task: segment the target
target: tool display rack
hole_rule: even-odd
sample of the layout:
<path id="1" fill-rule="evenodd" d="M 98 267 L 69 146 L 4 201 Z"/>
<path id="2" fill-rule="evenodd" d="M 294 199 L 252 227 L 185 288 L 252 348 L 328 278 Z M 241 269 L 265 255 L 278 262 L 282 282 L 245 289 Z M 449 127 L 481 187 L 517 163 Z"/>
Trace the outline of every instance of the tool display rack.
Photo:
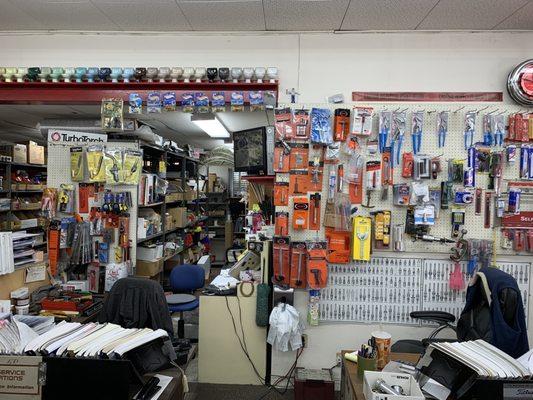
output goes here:
<path id="1" fill-rule="evenodd" d="M 41 165 L 35 164 L 21 163 L 10 161 L 0 161 L 0 175 L 2 178 L 2 185 L 0 185 L 0 198 L 6 198 L 10 199 L 10 204 L 9 209 L 4 210 L 0 210 L 0 219 L 6 216 L 10 218 L 14 211 L 18 211 L 23 212 L 32 210 L 13 210 L 12 201 L 15 195 L 41 195 L 42 198 L 43 189 L 37 190 L 13 190 L 12 185 L 12 171 L 17 168 L 31 169 L 35 171 L 39 170 L 40 171 L 46 172 L 47 168 L 47 164 Z M 45 227 L 39 226 L 21 229 L 9 229 L 3 228 L 0 224 L 0 231 L 11 231 L 24 230 L 32 232 L 38 231 L 42 231 Z M 37 248 L 46 247 L 47 243 L 45 236 L 43 243 L 34 247 Z M 28 264 L 23 266 L 26 267 L 33 264 Z"/>
<path id="2" fill-rule="evenodd" d="M 474 142 L 482 141 L 483 134 L 482 115 L 494 112 L 506 115 L 519 112 L 533 112 L 517 105 L 507 105 L 500 103 L 394 103 L 387 102 L 370 103 L 353 102 L 341 104 L 309 103 L 289 104 L 279 104 L 279 107 L 289 107 L 295 110 L 301 109 L 326 108 L 332 111 L 339 108 L 374 107 L 372 137 L 376 136 L 380 111 L 405 111 L 407 115 L 406 131 L 402 151 L 412 152 L 411 133 L 411 114 L 416 111 L 424 111 L 424 129 L 420 153 L 441 157 L 442 171 L 436 180 L 425 180 L 431 186 L 440 187 L 440 182 L 446 180 L 447 170 L 446 159 L 466 159 L 468 153 L 464 149 L 463 135 L 465 127 L 465 114 L 470 111 L 476 112 L 476 123 Z M 421 323 L 409 319 L 408 312 L 414 309 L 436 309 L 450 312 L 457 316 L 464 305 L 464 301 L 451 296 L 447 283 L 450 269 L 453 264 L 448 257 L 454 244 L 428 243 L 421 241 L 412 241 L 409 235 L 404 235 L 405 252 L 395 254 L 392 248 L 375 252 L 369 262 L 351 262 L 344 265 L 356 279 L 361 267 L 372 266 L 370 279 L 380 279 L 381 270 L 387 266 L 386 259 L 409 258 L 418 262 L 413 289 L 418 296 L 416 301 L 404 305 L 404 309 L 397 312 L 399 317 L 389 313 L 389 302 L 375 303 L 382 306 L 382 314 L 370 311 L 371 321 L 378 323 L 383 323 L 416 325 Z M 496 265 L 516 278 L 522 293 L 526 314 L 531 299 L 529 280 L 520 279 L 521 274 L 531 275 L 531 253 L 520 253 L 500 247 L 501 230 L 494 221 L 494 212 L 492 213 L 493 225 L 492 229 L 484 229 L 483 215 L 475 215 L 473 204 L 466 208 L 464 228 L 468 231 L 466 238 L 495 240 L 497 253 L 493 260 Z M 356 323 L 368 323 L 368 315 L 353 313 L 351 308 L 342 312 L 342 296 L 347 296 L 338 274 L 343 278 L 344 270 L 339 266 L 336 273 L 334 265 L 329 264 L 328 286 L 321 290 L 320 313 L 321 322 Z M 405 208 L 393 205 L 391 187 L 387 200 L 381 200 L 381 190 L 376 190 L 372 197 L 373 209 L 369 210 L 357 205 L 357 215 L 369 216 L 369 211 L 392 210 L 391 226 L 405 222 Z M 435 225 L 431 227 L 430 234 L 440 237 L 450 237 L 451 229 L 451 209 L 439 211 L 440 215 Z M 291 241 L 324 240 L 325 230 L 322 223 L 318 230 L 295 230 L 289 223 L 289 234 Z M 449 110 L 448 134 L 445 146 L 439 149 L 436 128 L 437 113 Z M 421 278 L 428 260 L 440 259 L 437 269 L 444 272 L 442 281 Z M 507 181 L 519 181 L 517 162 L 512 166 L 504 165 L 502 192 L 507 189 Z M 359 153 L 365 155 L 365 161 L 382 159 L 380 153 L 367 158 L 365 140 L 361 140 Z M 401 167 L 395 167 L 393 173 L 394 183 L 408 182 L 401 174 Z M 477 187 L 487 188 L 488 175 L 477 174 Z M 323 170 L 323 194 L 328 193 L 328 165 Z M 368 295 L 375 296 L 370 287 L 360 298 L 362 308 L 368 303 Z M 289 173 L 276 173 L 276 182 L 289 182 Z M 276 211 L 293 211 L 293 196 L 291 196 L 287 207 L 276 207 Z M 341 152 L 339 164 L 347 165 L 349 156 Z M 320 213 L 323 222 L 327 200 L 323 197 Z M 309 156 L 310 160 L 322 150 L 311 147 Z M 363 179 L 363 202 L 366 202 L 366 175 Z M 396 295 L 398 300 L 404 295 L 403 280 L 402 287 Z M 531 209 L 531 201 L 524 199 L 524 208 Z M 383 316 L 383 308 L 386 304 L 388 316 Z M 348 189 L 348 185 L 344 184 L 344 194 Z M 339 307 L 335 315 L 335 303 Z M 516 271 L 509 266 L 518 266 Z"/>

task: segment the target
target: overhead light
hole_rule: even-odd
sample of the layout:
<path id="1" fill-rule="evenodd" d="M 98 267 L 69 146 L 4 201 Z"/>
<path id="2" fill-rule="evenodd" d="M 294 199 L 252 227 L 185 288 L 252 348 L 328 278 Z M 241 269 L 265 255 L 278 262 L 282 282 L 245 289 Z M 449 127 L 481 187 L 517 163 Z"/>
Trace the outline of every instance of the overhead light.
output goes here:
<path id="1" fill-rule="evenodd" d="M 229 138 L 230 134 L 229 132 L 216 116 L 215 114 L 209 113 L 203 113 L 201 114 L 195 114 L 191 115 L 191 122 L 195 123 L 198 127 L 208 134 L 210 137 L 217 138 Z"/>

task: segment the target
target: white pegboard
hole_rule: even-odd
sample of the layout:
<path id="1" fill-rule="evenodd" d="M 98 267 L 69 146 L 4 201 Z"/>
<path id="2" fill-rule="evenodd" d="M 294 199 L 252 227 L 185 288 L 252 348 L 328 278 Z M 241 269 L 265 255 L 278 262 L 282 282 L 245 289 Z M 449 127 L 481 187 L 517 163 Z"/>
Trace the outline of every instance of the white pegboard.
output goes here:
<path id="1" fill-rule="evenodd" d="M 424 129 L 420 154 L 435 156 L 441 156 L 442 171 L 436 180 L 423 180 L 431 186 L 440 189 L 441 182 L 447 180 L 447 159 L 467 159 L 467 152 L 464 148 L 463 134 L 465 125 L 465 112 L 478 110 L 476 121 L 476 131 L 474 142 L 482 141 L 482 116 L 492 111 L 506 115 L 525 110 L 518 106 L 495 103 L 377 103 L 311 104 L 281 104 L 280 107 L 290 107 L 294 109 L 328 108 L 332 110 L 339 108 L 347 108 L 351 110 L 356 106 L 374 107 L 373 126 L 373 137 L 378 128 L 378 112 L 404 110 L 407 114 L 407 123 L 402 152 L 412 152 L 411 131 L 411 116 L 413 111 L 424 111 Z M 483 215 L 475 215 L 473 203 L 466 207 L 464 228 L 468 230 L 467 238 L 495 240 L 498 254 L 516 254 L 513 250 L 500 249 L 500 232 L 498 228 L 485 229 L 483 225 Z M 392 210 L 391 226 L 405 222 L 406 209 L 402 207 L 393 205 L 392 187 L 387 201 L 380 201 L 380 191 L 375 191 L 372 196 L 372 204 L 376 206 L 370 211 L 385 210 Z M 444 245 L 419 241 L 413 242 L 406 236 L 405 245 L 406 252 L 431 253 L 449 253 L 451 245 Z M 435 225 L 431 227 L 431 234 L 438 237 L 451 237 L 451 210 L 439 210 L 439 216 Z M 442 111 L 449 111 L 448 132 L 445 148 L 438 148 L 437 127 L 437 114 Z M 292 239 L 297 241 L 324 238 L 324 229 L 322 225 L 318 232 L 309 230 L 295 231 L 289 226 L 289 233 Z M 518 161 L 513 165 L 504 165 L 504 179 L 518 179 Z M 321 210 L 321 221 L 323 221 L 327 188 L 328 164 L 324 168 Z M 401 168 L 397 166 L 394 170 L 394 184 L 413 181 L 401 177 Z M 487 175 L 477 174 L 476 185 L 485 191 L 488 179 Z M 373 157 L 367 157 L 365 140 L 361 140 L 361 152 L 365 157 L 365 161 L 380 160 L 380 153 Z M 277 211 L 291 211 L 293 203 L 290 196 L 288 207 L 276 207 Z M 288 174 L 277 173 L 276 181 L 288 181 Z M 356 215 L 369 215 L 369 210 L 360 206 Z M 348 160 L 346 153 L 341 151 L 340 164 L 347 164 Z M 311 148 L 309 160 L 321 150 Z M 366 202 L 366 192 L 363 192 L 363 201 Z M 349 186 L 344 185 L 346 194 Z M 454 188 L 460 187 L 460 184 L 454 184 Z M 505 183 L 502 190 L 506 190 Z M 494 209 L 491 216 L 494 217 Z"/>
<path id="2" fill-rule="evenodd" d="M 441 259 L 374 257 L 367 263 L 356 262 L 347 264 L 329 264 L 328 286 L 321 290 L 319 315 L 322 322 L 345 322 L 420 325 L 420 322 L 410 318 L 409 313 L 413 311 L 426 310 L 447 312 L 452 314 L 458 319 L 465 305 L 467 284 L 466 263 L 461 264 L 465 287 L 462 291 L 450 290 L 449 285 L 450 274 L 455 265 L 451 260 Z M 521 293 L 527 322 L 529 313 L 530 276 L 531 262 L 511 262 L 497 260 L 498 267 L 515 278 Z"/>
<path id="3" fill-rule="evenodd" d="M 78 207 L 78 183 L 72 181 L 71 177 L 70 154 L 70 148 L 81 145 L 78 143 L 69 144 L 63 143 L 59 144 L 48 142 L 48 149 L 47 187 L 59 189 L 61 184 L 72 184 L 76 187 L 75 204 L 76 211 Z M 130 256 L 133 264 L 135 267 L 136 253 L 137 230 L 138 200 L 138 187 L 129 185 L 106 185 L 106 189 L 111 189 L 115 191 L 127 191 L 131 192 L 133 206 L 128 210 L 130 217 L 130 222 L 129 237 L 132 243 L 130 251 Z M 113 148 L 118 148 L 138 150 L 139 146 L 137 142 L 108 141 L 106 145 Z M 82 215 L 85 219 L 89 215 Z"/>

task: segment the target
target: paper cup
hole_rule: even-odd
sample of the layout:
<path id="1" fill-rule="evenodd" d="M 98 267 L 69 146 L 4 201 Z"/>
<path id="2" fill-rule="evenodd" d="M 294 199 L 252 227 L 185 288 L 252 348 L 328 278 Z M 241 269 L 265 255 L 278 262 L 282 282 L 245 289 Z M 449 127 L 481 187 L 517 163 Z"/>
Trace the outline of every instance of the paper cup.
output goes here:
<path id="1" fill-rule="evenodd" d="M 382 331 L 375 331 L 371 334 L 375 342 L 377 349 L 377 369 L 382 369 L 389 362 L 390 358 L 391 335 L 389 333 Z"/>

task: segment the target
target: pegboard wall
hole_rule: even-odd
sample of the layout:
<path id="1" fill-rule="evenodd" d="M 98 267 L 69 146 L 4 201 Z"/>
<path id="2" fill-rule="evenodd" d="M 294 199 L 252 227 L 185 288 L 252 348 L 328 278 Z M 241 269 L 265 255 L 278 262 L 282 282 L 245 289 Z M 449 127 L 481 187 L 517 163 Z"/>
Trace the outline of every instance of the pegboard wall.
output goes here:
<path id="1" fill-rule="evenodd" d="M 320 292 L 319 321 L 326 322 L 383 323 L 419 326 L 422 322 L 412 319 L 409 314 L 413 311 L 428 310 L 449 312 L 458 318 L 465 304 L 466 296 L 466 288 L 459 291 L 449 289 L 449 278 L 455 264 L 449 260 L 440 259 L 374 257 L 368 262 L 356 262 L 348 264 L 330 264 L 328 274 L 328 286 Z M 531 264 L 527 262 L 515 262 L 499 261 L 496 265 L 516 279 L 521 292 L 527 321 L 529 301 Z M 462 274 L 466 281 L 466 263 L 461 263 Z"/>
<path id="2" fill-rule="evenodd" d="M 75 209 L 78 210 L 78 204 L 79 183 L 72 181 L 71 176 L 70 153 L 70 148 L 80 146 L 80 143 L 66 144 L 68 143 L 54 143 L 48 142 L 48 158 L 47 187 L 59 189 L 61 184 L 72 184 L 75 188 Z M 133 206 L 128 210 L 130 217 L 130 222 L 129 237 L 132 244 L 130 250 L 130 255 L 133 267 L 135 269 L 137 232 L 138 196 L 138 187 L 129 185 L 106 185 L 106 189 L 110 189 L 119 192 L 131 192 Z M 105 145 L 110 148 L 117 148 L 139 150 L 139 144 L 134 142 L 112 141 L 108 141 Z M 82 214 L 82 217 L 87 218 L 89 214 Z"/>
<path id="3" fill-rule="evenodd" d="M 372 255 L 370 262 L 352 262 L 348 264 L 329 264 L 327 288 L 321 290 L 319 316 L 320 322 L 384 323 L 420 326 L 420 322 L 410 318 L 409 313 L 416 310 L 438 310 L 450 312 L 458 318 L 464 306 L 466 290 L 453 292 L 449 287 L 450 272 L 455 265 L 447 257 L 453 244 L 430 243 L 419 241 L 414 242 L 406 234 L 404 238 L 405 252 L 391 257 L 392 250 L 381 250 Z M 279 106 L 296 109 L 327 108 L 333 111 L 338 108 L 373 107 L 372 137 L 377 137 L 380 111 L 405 111 L 407 117 L 402 152 L 412 152 L 411 125 L 412 113 L 423 111 L 424 120 L 420 154 L 440 157 L 442 169 L 437 178 L 422 180 L 430 186 L 440 190 L 441 182 L 448 180 L 447 159 L 467 159 L 467 151 L 464 147 L 465 113 L 476 111 L 476 120 L 474 142 L 483 142 L 483 115 L 490 113 L 503 114 L 507 125 L 507 115 L 527 111 L 517 106 L 487 103 L 478 104 L 472 103 L 377 103 L 321 104 L 284 104 Z M 502 249 L 500 245 L 501 236 L 499 227 L 485 229 L 483 215 L 475 215 L 474 203 L 465 207 L 465 227 L 468 231 L 466 238 L 493 240 L 498 256 L 512 256 L 512 261 L 497 261 L 498 266 L 515 277 L 520 287 L 527 318 L 530 294 L 531 255 L 526 253 L 518 254 L 511 250 Z M 382 200 L 379 189 L 372 194 L 372 204 L 376 207 L 370 210 L 359 206 L 355 215 L 369 216 L 370 211 L 391 210 L 391 226 L 405 223 L 406 207 L 393 205 L 393 191 L 391 186 L 387 200 Z M 434 226 L 430 230 L 431 235 L 450 238 L 452 229 L 450 209 L 440 210 Z M 318 231 L 306 230 L 294 230 L 289 222 L 289 234 L 292 241 L 325 239 L 325 231 L 322 223 Z M 444 147 L 438 148 L 437 121 L 438 112 L 449 111 L 448 132 Z M 519 172 L 518 161 L 513 164 L 504 164 L 502 191 L 508 190 L 504 180 L 518 180 Z M 329 165 L 325 165 L 323 170 L 321 211 L 321 221 L 324 221 L 328 185 Z M 367 155 L 366 139 L 361 139 L 358 153 L 364 155 L 364 161 L 381 160 L 381 154 Z M 413 180 L 401 177 L 401 165 L 394 168 L 393 183 L 407 183 Z M 476 187 L 487 189 L 488 174 L 476 174 Z M 350 157 L 342 146 L 338 163 L 346 166 Z M 292 215 L 294 197 L 289 197 L 288 207 L 276 207 L 276 211 L 287 211 Z M 323 149 L 310 146 L 309 161 L 321 154 Z M 289 173 L 277 173 L 276 182 L 289 182 Z M 529 199 L 522 197 L 523 208 L 533 211 L 533 205 L 526 204 Z M 460 264 L 466 281 L 466 262 Z M 348 184 L 344 184 L 344 193 L 348 194 Z M 494 227 L 494 208 L 491 213 Z M 363 188 L 367 175 L 363 174 Z M 363 189 L 363 203 L 367 192 Z M 461 184 L 454 184 L 454 188 L 460 188 Z"/>
<path id="4" fill-rule="evenodd" d="M 378 132 L 379 111 L 406 111 L 407 117 L 402 152 L 412 152 L 411 129 L 411 117 L 413 112 L 423 111 L 424 119 L 420 154 L 432 156 L 440 156 L 442 170 L 436 179 L 421 180 L 432 188 L 440 189 L 441 182 L 448 180 L 447 159 L 467 159 L 467 152 L 464 147 L 465 114 L 470 111 L 477 111 L 474 142 L 482 142 L 483 134 L 483 116 L 488 113 L 504 114 L 506 123 L 508 114 L 526 111 L 523 107 L 493 103 L 376 103 L 312 104 L 281 104 L 280 107 L 290 107 L 294 110 L 300 109 L 327 108 L 333 111 L 338 108 L 369 107 L 374 108 L 372 132 L 371 138 Z M 466 238 L 495 240 L 497 254 L 519 255 L 512 250 L 500 248 L 500 228 L 484 229 L 483 214 L 475 216 L 474 203 L 466 207 L 464 228 L 468 230 Z M 396 224 L 405 223 L 406 207 L 393 205 L 393 190 L 390 186 L 388 200 L 381 200 L 381 190 L 373 191 L 371 204 L 376 206 L 370 210 L 359 206 L 356 215 L 368 216 L 370 211 L 391 210 L 392 214 L 391 228 Z M 453 244 L 430 243 L 419 241 L 414 242 L 405 236 L 405 252 L 430 253 L 448 253 Z M 449 238 L 451 233 L 451 204 L 448 210 L 438 210 L 438 217 L 429 232 L 435 236 Z M 438 148 L 437 121 L 437 113 L 449 110 L 448 133 L 444 147 Z M 301 231 L 293 230 L 289 223 L 289 234 L 294 241 L 324 239 L 324 226 L 317 231 L 305 230 Z M 518 161 L 513 164 L 504 164 L 502 189 L 506 192 L 507 186 L 504 180 L 519 180 L 519 170 Z M 324 165 L 322 184 L 321 221 L 324 220 L 329 168 L 337 166 Z M 371 157 L 367 156 L 366 138 L 359 141 L 361 146 L 359 153 L 364 155 L 364 161 L 381 160 L 381 152 Z M 393 169 L 393 183 L 410 183 L 413 179 L 401 177 L 401 165 Z M 476 187 L 487 189 L 488 175 L 478 173 L 476 177 Z M 342 143 L 339 164 L 347 165 L 349 155 L 342 149 L 346 144 Z M 276 182 L 289 182 L 289 173 L 277 173 Z M 293 211 L 293 197 L 290 197 L 288 207 L 276 207 L 276 211 Z M 310 146 L 309 160 L 320 154 L 323 150 Z M 344 193 L 348 194 L 348 184 L 344 184 Z M 366 191 L 363 190 L 363 202 L 366 202 Z M 454 189 L 461 187 L 461 184 L 454 184 Z M 527 199 L 522 197 L 522 203 L 527 204 Z M 363 174 L 363 188 L 365 187 L 365 174 Z M 494 222 L 494 208 L 491 215 Z M 533 210 L 533 204 L 529 208 Z"/>

